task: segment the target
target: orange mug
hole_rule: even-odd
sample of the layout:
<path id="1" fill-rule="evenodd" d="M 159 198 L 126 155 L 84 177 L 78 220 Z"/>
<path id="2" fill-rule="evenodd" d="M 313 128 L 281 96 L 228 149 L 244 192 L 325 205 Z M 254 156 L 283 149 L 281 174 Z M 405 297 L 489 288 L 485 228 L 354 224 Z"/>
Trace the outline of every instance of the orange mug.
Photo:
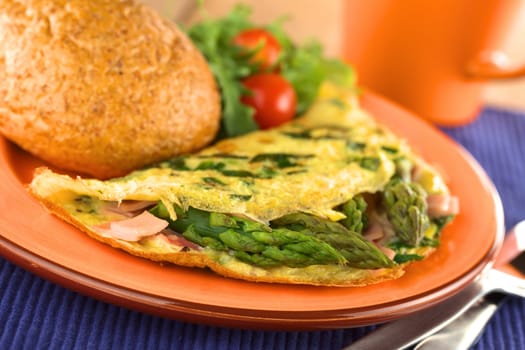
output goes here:
<path id="1" fill-rule="evenodd" d="M 499 66 L 494 54 L 508 31 L 516 13 L 524 2 L 520 0 L 377 0 L 370 1 L 356 0 L 345 0 L 344 6 L 342 55 L 355 68 L 361 85 L 371 89 L 395 101 L 416 113 L 422 118 L 439 125 L 454 126 L 466 124 L 476 117 L 482 104 L 482 87 L 488 79 L 505 79 L 525 76 L 525 66 L 514 69 Z"/>

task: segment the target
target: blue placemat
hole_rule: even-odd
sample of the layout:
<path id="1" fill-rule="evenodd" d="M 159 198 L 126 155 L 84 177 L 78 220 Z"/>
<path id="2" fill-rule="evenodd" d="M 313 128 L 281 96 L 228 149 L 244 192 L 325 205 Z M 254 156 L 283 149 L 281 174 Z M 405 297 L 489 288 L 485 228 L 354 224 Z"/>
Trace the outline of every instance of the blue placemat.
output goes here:
<path id="1" fill-rule="evenodd" d="M 374 329 L 374 325 L 361 328 L 300 332 L 248 331 L 191 324 L 157 317 L 110 305 L 68 290 L 40 278 L 0 258 L 0 349 L 214 349 L 285 349 L 289 350 L 318 349 L 339 349 Z M 525 112 L 521 113 L 494 108 L 485 108 L 475 122 L 465 127 L 442 129 L 469 150 L 484 168 L 495 184 L 501 196 L 505 210 L 505 222 L 508 228 L 525 217 L 525 140 L 521 139 L 525 132 Z M 494 317 L 475 349 L 523 349 L 525 345 L 525 300 L 512 297 Z"/>

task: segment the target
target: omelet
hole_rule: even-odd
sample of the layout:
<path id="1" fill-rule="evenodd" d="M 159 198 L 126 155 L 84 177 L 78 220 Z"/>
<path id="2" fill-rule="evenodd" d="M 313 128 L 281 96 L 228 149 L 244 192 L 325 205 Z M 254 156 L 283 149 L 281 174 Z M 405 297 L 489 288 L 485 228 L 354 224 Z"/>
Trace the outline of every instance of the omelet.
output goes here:
<path id="1" fill-rule="evenodd" d="M 407 264 L 424 259 L 438 247 L 440 231 L 459 211 L 458 200 L 449 191 L 441 175 L 412 151 L 406 142 L 375 121 L 359 104 L 354 91 L 326 83 L 321 86 L 317 100 L 304 115 L 279 127 L 221 141 L 197 153 L 176 157 L 111 180 L 75 178 L 44 168 L 38 168 L 28 190 L 52 212 L 98 240 L 142 258 L 184 266 L 207 268 L 223 276 L 251 281 L 329 286 L 361 286 L 401 277 Z"/>

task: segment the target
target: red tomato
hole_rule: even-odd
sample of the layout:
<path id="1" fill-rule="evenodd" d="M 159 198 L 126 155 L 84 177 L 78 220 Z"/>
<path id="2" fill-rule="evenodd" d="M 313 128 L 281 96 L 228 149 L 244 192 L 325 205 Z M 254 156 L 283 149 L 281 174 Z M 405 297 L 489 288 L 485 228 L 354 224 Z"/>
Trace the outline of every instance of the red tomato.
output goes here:
<path id="1" fill-rule="evenodd" d="M 261 129 L 265 129 L 275 127 L 292 119 L 296 113 L 297 97 L 294 88 L 289 82 L 280 75 L 275 73 L 260 73 L 247 77 L 242 83 L 250 91 L 250 95 L 245 95 L 241 97 L 241 102 L 254 108 L 255 112 L 254 119 Z"/>
<path id="2" fill-rule="evenodd" d="M 247 50 L 252 50 L 256 49 L 258 50 L 251 59 L 252 63 L 256 63 L 261 65 L 261 69 L 266 69 L 272 66 L 277 62 L 281 50 L 281 46 L 275 37 L 265 29 L 255 28 L 242 31 L 234 37 L 233 42 L 234 44 Z"/>

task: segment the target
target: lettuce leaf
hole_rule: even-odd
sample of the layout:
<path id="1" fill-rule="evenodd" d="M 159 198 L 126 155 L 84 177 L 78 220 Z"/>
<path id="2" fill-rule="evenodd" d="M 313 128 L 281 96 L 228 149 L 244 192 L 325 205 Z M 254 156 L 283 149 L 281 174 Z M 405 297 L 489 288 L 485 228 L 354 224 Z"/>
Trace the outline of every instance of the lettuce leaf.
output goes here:
<path id="1" fill-rule="evenodd" d="M 278 63 L 281 73 L 293 86 L 296 92 L 298 101 L 296 115 L 302 114 L 311 104 L 315 98 L 320 85 L 325 79 L 349 87 L 355 86 L 355 75 L 353 69 L 339 60 L 324 58 L 321 45 L 317 42 L 312 41 L 302 46 L 295 45 L 282 28 L 283 17 L 265 26 L 257 25 L 250 20 L 251 10 L 247 5 L 236 5 L 227 16 L 217 19 L 205 19 L 186 29 L 188 35 L 206 58 L 214 75 L 222 95 L 222 123 L 218 138 L 238 136 L 256 130 L 258 127 L 253 118 L 254 110 L 240 102 L 240 97 L 247 92 L 241 82 L 245 78 L 259 71 L 259 67 L 249 62 L 249 56 L 240 54 L 240 49 L 232 44 L 233 38 L 240 32 L 250 28 L 261 27 L 272 33 L 281 44 L 282 52 Z"/>

